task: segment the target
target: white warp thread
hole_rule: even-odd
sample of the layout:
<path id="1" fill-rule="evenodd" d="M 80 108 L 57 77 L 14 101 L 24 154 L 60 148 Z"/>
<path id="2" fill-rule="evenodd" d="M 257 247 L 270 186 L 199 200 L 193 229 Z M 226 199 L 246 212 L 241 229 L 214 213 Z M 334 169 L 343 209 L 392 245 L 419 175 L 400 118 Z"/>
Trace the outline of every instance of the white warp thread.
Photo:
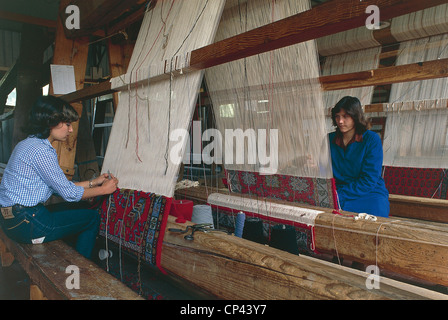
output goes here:
<path id="1" fill-rule="evenodd" d="M 261 201 L 259 200 L 228 195 L 217 193 L 211 193 L 208 198 L 208 204 L 219 206 L 241 211 L 254 213 L 268 217 L 286 220 L 309 226 L 314 226 L 316 217 L 325 211 L 316 210 L 302 207 L 285 205 L 272 202 L 265 200 Z"/>

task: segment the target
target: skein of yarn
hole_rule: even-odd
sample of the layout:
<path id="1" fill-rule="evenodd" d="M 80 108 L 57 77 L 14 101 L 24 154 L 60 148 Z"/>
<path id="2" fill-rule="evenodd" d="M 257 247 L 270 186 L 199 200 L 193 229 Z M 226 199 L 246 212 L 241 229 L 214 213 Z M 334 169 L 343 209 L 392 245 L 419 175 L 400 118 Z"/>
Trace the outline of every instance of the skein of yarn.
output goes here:
<path id="1" fill-rule="evenodd" d="M 296 236 L 296 232 L 293 226 L 280 224 L 272 227 L 271 230 L 271 237 L 269 245 L 274 248 L 276 248 L 294 254 L 299 254 L 297 241 Z"/>
<path id="2" fill-rule="evenodd" d="M 207 205 L 196 205 L 194 206 L 193 207 L 193 211 L 191 220 L 193 223 L 200 224 L 204 223 L 211 224 L 214 229 L 214 225 L 211 206 Z"/>
<path id="3" fill-rule="evenodd" d="M 263 223 L 261 219 L 259 218 L 247 218 L 245 221 L 243 233 L 242 237 L 245 239 L 253 241 L 258 243 L 265 244 L 265 239 L 263 235 Z"/>
<path id="4" fill-rule="evenodd" d="M 241 238 L 243 234 L 244 226 L 246 217 L 244 212 L 240 211 L 237 215 L 236 219 L 235 230 L 234 235 Z"/>

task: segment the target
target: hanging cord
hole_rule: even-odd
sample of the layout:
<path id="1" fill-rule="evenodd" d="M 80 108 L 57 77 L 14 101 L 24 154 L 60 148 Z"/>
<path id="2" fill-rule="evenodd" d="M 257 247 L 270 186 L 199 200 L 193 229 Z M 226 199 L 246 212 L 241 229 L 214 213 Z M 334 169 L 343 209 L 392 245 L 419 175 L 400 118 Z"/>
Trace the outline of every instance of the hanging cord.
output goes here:
<path id="1" fill-rule="evenodd" d="M 108 273 L 109 271 L 109 258 L 108 239 L 108 229 L 109 215 L 112 199 L 113 201 L 113 197 L 111 193 L 110 195 L 109 193 L 108 206 L 106 213 L 105 235 L 105 245 L 107 254 L 106 257 L 106 269 Z"/>
<path id="2" fill-rule="evenodd" d="M 175 57 L 183 46 L 192 33 L 196 26 L 199 20 L 203 14 L 210 0 L 207 0 L 203 7 L 201 11 L 194 22 L 192 27 L 176 51 L 175 51 L 170 60 L 170 74 L 169 89 L 168 112 L 168 130 L 166 146 L 164 158 L 165 160 L 165 176 L 169 167 L 168 159 L 170 139 L 169 138 L 170 134 L 171 120 L 172 95 L 172 83 L 174 76 L 173 71 L 173 61 Z"/>

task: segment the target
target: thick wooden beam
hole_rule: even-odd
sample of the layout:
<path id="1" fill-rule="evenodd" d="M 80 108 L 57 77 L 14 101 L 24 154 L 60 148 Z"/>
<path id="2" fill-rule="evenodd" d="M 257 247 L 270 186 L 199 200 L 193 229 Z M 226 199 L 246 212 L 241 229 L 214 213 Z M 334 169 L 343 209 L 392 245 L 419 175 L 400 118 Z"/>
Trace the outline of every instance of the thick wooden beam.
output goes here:
<path id="1" fill-rule="evenodd" d="M 319 215 L 315 222 L 314 232 L 315 236 L 315 245 L 318 252 L 327 253 L 363 263 L 367 265 L 373 265 L 377 263 L 381 270 L 385 270 L 437 284 L 448 286 L 448 265 L 444 262 L 448 257 L 448 226 L 438 226 L 418 221 L 414 222 L 404 221 L 394 217 L 386 218 L 378 218 L 378 221 L 356 221 L 353 217 L 354 213 L 347 213 L 343 216 L 333 214 L 331 209 L 325 208 L 317 208 L 317 209 L 325 212 Z M 201 204 L 207 203 L 208 194 L 215 192 L 229 193 L 222 189 L 197 187 L 193 188 L 176 190 L 177 199 L 189 199 Z M 300 204 L 271 200 L 265 201 L 276 202 L 293 206 L 316 208 Z M 246 195 L 237 195 L 242 197 Z"/>
<path id="2" fill-rule="evenodd" d="M 14 256 L 31 279 L 32 283 L 38 287 L 42 295 L 51 300 L 121 300 L 142 300 L 140 296 L 111 275 L 81 255 L 61 240 L 38 245 L 26 244 L 19 244 L 8 238 L 4 232 L 0 229 L 0 240 L 7 248 L 10 253 Z M 67 278 L 73 274 L 72 271 L 67 272 L 67 268 L 74 265 L 79 268 L 79 275 L 80 285 L 79 289 L 67 288 Z"/>
<path id="3" fill-rule="evenodd" d="M 219 232 L 195 232 L 193 241 L 184 239 L 184 234 L 169 231 L 169 228 L 185 228 L 187 224 L 178 224 L 174 222 L 175 217 L 169 216 L 168 221 L 168 228 L 164 237 L 161 264 L 163 269 L 194 284 L 223 299 L 242 300 L 248 299 L 263 300 L 328 299 L 354 299 L 358 300 L 383 299 L 447 299 L 446 295 L 441 294 L 381 277 L 380 282 L 380 289 L 370 290 L 366 287 L 367 278 L 370 274 L 356 270 L 304 256 L 298 256 L 230 235 Z"/>
<path id="4" fill-rule="evenodd" d="M 448 77 L 448 59 L 437 60 L 398 66 L 394 66 L 345 74 L 327 76 L 323 76 L 319 78 L 324 91 L 338 90 L 351 88 L 389 84 L 414 81 L 424 80 Z M 70 102 L 79 101 L 106 94 L 118 91 L 121 88 L 112 89 L 110 82 L 105 82 L 65 95 L 62 98 Z M 367 112 L 378 112 L 386 104 L 376 104 L 368 108 Z M 165 74 L 153 76 L 150 80 L 155 81 L 158 79 L 169 77 Z M 283 83 L 274 85 L 289 86 L 297 86 L 301 83 Z"/>
<path id="5" fill-rule="evenodd" d="M 428 223 L 404 221 L 394 217 L 386 218 L 380 218 L 376 221 L 355 221 L 349 212 L 344 216 L 327 213 L 318 215 L 315 222 L 315 233 L 316 249 L 321 252 L 353 260 L 369 265 L 377 265 L 380 269 L 394 272 L 444 286 L 448 286 L 448 266 L 445 262 L 448 256 L 448 226 L 442 226 L 438 227 Z"/>
<path id="6" fill-rule="evenodd" d="M 375 104 L 365 105 L 364 108 L 365 113 L 385 112 L 392 111 L 394 111 L 388 108 L 390 108 L 390 104 L 388 103 L 379 103 Z M 414 101 L 415 107 L 418 108 L 419 103 L 424 103 L 427 105 L 432 105 L 430 104 L 439 105 L 436 107 L 441 108 L 448 108 L 448 100 L 446 99 L 434 99 L 432 100 L 431 100 Z M 398 102 L 399 105 L 402 102 Z"/>
<path id="7" fill-rule="evenodd" d="M 392 217 L 400 217 L 437 222 L 448 223 L 448 200 L 440 199 L 434 199 L 410 196 L 396 195 L 391 194 L 389 197 L 390 203 L 390 209 Z"/>
<path id="8" fill-rule="evenodd" d="M 385 20 L 446 3 L 444 0 L 430 0 L 426 1 L 416 0 L 378 0 L 374 1 L 344 0 L 332 0 L 317 6 L 312 9 L 252 30 L 196 50 L 191 53 L 190 66 L 199 70 L 238 59 L 288 46 L 355 28 L 365 26 L 368 15 L 365 9 L 370 5 L 375 5 L 379 8 L 382 20 Z"/>
<path id="9" fill-rule="evenodd" d="M 430 0 L 426 1 L 416 0 L 383 0 L 379 1 L 333 0 L 317 6 L 312 9 L 284 19 L 195 50 L 191 52 L 189 64 L 182 72 L 203 69 L 242 58 L 325 36 L 365 25 L 368 15 L 364 12 L 369 5 L 377 5 L 381 12 L 381 19 L 385 20 L 398 16 L 439 5 L 444 4 L 445 0 Z M 78 92 L 66 97 L 66 101 L 78 101 L 92 97 L 92 93 L 98 96 L 113 91 L 109 84 L 103 84 L 101 88 L 92 89 L 88 92 Z M 327 78 L 327 82 L 337 82 L 342 88 L 345 82 L 335 78 Z M 154 80 L 168 77 L 164 74 L 155 74 L 150 80 Z M 343 77 L 357 77 L 355 74 Z M 167 68 L 159 68 L 163 73 Z M 164 61 L 165 67 L 170 62 Z M 120 90 L 116 87 L 115 91 Z"/>
<path id="10" fill-rule="evenodd" d="M 438 59 L 440 60 L 429 61 L 404 65 L 387 67 L 371 70 L 371 76 L 366 78 L 365 76 L 365 71 L 342 75 L 326 76 L 320 77 L 320 80 L 325 91 L 336 90 L 369 86 L 416 81 L 447 77 L 448 77 L 448 59 Z M 350 74 L 352 79 L 348 79 Z"/>
<path id="11" fill-rule="evenodd" d="M 46 27 L 52 29 L 56 29 L 56 21 L 30 16 L 2 10 L 0 10 L 0 19 L 14 21 L 23 23 L 28 24 Z"/>

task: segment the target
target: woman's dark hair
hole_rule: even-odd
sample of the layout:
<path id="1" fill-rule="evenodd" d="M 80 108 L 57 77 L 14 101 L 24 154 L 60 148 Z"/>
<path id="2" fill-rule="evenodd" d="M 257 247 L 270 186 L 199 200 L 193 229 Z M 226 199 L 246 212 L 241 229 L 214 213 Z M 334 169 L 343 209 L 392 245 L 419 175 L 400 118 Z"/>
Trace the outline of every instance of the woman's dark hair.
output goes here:
<path id="1" fill-rule="evenodd" d="M 367 130 L 371 128 L 370 120 L 365 117 L 361 104 L 358 98 L 349 96 L 345 96 L 333 107 L 331 111 L 331 115 L 332 121 L 334 126 L 337 127 L 336 119 L 335 118 L 337 113 L 339 113 L 343 108 L 347 114 L 351 116 L 355 123 L 355 132 L 358 134 L 363 134 Z"/>
<path id="2" fill-rule="evenodd" d="M 42 96 L 37 99 L 32 107 L 29 117 L 28 123 L 24 130 L 29 134 L 44 139 L 49 137 L 51 129 L 55 127 L 62 122 L 74 122 L 78 120 L 79 116 L 75 109 L 68 103 L 60 98 L 51 95 L 47 96 Z"/>

